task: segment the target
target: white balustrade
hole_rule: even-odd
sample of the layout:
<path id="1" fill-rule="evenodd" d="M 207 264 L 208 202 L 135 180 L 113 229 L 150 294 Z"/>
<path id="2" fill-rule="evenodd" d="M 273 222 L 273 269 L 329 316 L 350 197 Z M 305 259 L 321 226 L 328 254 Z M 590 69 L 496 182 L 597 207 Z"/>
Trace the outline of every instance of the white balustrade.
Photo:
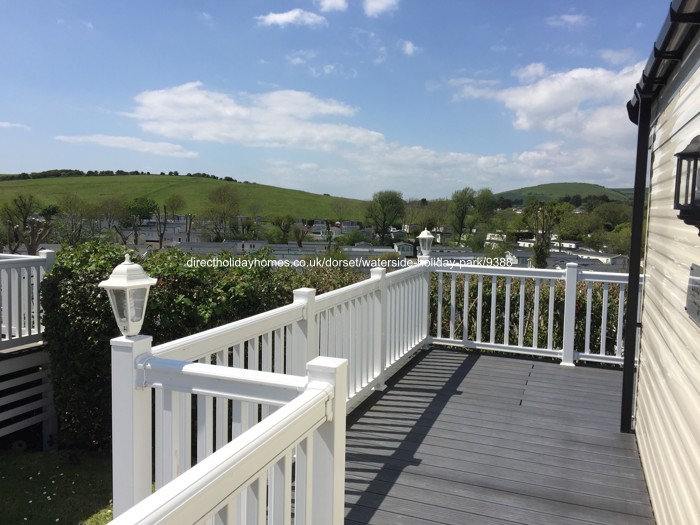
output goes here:
<path id="1" fill-rule="evenodd" d="M 572 366 L 577 359 L 621 363 L 626 275 L 579 271 L 575 264 L 556 270 L 471 266 L 450 268 L 422 264 L 387 274 L 384 269 L 374 269 L 365 281 L 317 296 L 312 288 L 295 290 L 293 304 L 151 348 L 149 337 L 113 339 L 114 459 L 115 515 L 124 514 L 115 523 L 169 523 L 175 512 L 182 523 L 289 523 L 293 492 L 296 523 L 336 524 L 342 521 L 342 485 L 343 455 L 336 455 L 345 436 L 337 415 L 347 413 L 379 388 L 419 349 L 431 343 L 550 357 Z M 324 368 L 325 386 L 318 390 L 315 365 L 346 362 L 333 373 Z M 155 426 L 155 494 L 151 497 L 151 426 Z M 331 516 L 319 507 L 324 498 L 334 501 Z M 151 390 L 155 391 L 155 417 L 151 417 Z M 431 311 L 431 275 L 436 279 Z M 316 471 L 332 464 L 333 474 Z"/>
<path id="2" fill-rule="evenodd" d="M 433 270 L 437 280 L 435 306 L 431 313 L 435 327 L 430 339 L 430 343 L 549 357 L 561 360 L 563 365 L 573 366 L 576 360 L 622 364 L 623 351 L 624 314 L 628 274 L 584 271 L 580 272 L 576 263 L 570 263 L 562 270 L 475 266 L 437 267 Z"/>
<path id="3" fill-rule="evenodd" d="M 113 373 L 114 524 L 224 523 L 228 525 L 253 523 L 290 524 L 294 515 L 297 523 L 342 525 L 344 508 L 345 404 L 347 365 L 346 360 L 318 357 L 308 363 L 305 377 L 174 360 L 155 356 L 150 350 L 150 336 L 118 337 L 112 341 Z M 163 392 L 162 414 L 155 413 L 165 427 L 178 427 L 183 405 L 175 401 L 181 394 L 275 407 L 269 415 L 190 468 L 182 457 L 190 452 L 186 446 L 175 447 L 176 432 L 163 431 L 164 443 L 156 443 L 156 463 L 168 471 L 162 474 L 164 485 L 151 495 L 151 389 Z"/>
<path id="4" fill-rule="evenodd" d="M 53 251 L 46 250 L 35 256 L 0 254 L 0 350 L 4 350 L 36 344 L 42 342 L 43 330 L 39 297 L 39 285 L 44 275 L 51 267 L 55 259 L 55 255 Z"/>

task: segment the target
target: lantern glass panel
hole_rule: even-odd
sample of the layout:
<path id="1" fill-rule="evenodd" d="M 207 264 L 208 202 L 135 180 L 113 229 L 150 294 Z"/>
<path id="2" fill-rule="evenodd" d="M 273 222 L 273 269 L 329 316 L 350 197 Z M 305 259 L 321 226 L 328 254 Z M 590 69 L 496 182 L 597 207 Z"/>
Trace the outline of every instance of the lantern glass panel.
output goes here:
<path id="1" fill-rule="evenodd" d="M 142 320 L 145 308 L 145 303 L 148 293 L 148 288 L 138 288 L 129 290 L 129 309 L 131 317 L 130 322 L 138 322 Z"/>
<path id="2" fill-rule="evenodd" d="M 109 291 L 109 297 L 111 301 L 113 310 L 120 323 L 125 323 L 127 320 L 127 308 L 126 291 L 122 289 L 113 289 Z"/>

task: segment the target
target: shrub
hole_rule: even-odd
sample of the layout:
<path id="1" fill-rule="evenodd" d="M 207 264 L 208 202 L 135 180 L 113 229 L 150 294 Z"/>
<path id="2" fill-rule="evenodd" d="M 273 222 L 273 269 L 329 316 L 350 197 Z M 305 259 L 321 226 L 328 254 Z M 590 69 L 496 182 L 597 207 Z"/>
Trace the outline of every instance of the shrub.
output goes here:
<path id="1" fill-rule="evenodd" d="M 60 429 L 59 438 L 63 446 L 92 449 L 109 449 L 111 436 L 110 340 L 117 331 L 106 293 L 97 287 L 98 283 L 108 277 L 115 266 L 122 262 L 127 251 L 124 247 L 92 242 L 74 247 L 65 247 L 58 253 L 55 265 L 42 282 L 42 306 L 44 313 L 45 337 L 51 357 L 53 388 Z M 131 251 L 132 260 L 142 265 L 151 276 L 158 278 L 158 282 L 151 290 L 143 332 L 153 336 L 155 345 L 258 313 L 291 302 L 292 291 L 300 282 L 299 276 L 291 269 L 260 265 L 247 267 L 221 268 L 186 265 L 191 256 L 178 250 L 150 253 L 146 258 Z M 270 252 L 259 252 L 244 256 L 248 260 L 270 258 Z"/>

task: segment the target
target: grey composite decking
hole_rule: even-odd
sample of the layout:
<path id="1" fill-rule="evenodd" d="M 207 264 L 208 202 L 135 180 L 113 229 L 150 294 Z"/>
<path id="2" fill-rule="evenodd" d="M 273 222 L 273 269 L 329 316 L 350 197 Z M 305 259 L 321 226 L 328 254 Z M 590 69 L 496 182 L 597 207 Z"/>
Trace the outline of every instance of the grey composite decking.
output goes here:
<path id="1" fill-rule="evenodd" d="M 619 433 L 621 371 L 588 367 L 567 368 L 551 362 L 438 349 L 421 353 L 389 384 L 389 388 L 355 411 L 348 421 L 346 463 L 346 525 L 366 524 L 387 525 L 475 524 L 484 525 L 650 524 L 654 521 L 633 435 Z"/>

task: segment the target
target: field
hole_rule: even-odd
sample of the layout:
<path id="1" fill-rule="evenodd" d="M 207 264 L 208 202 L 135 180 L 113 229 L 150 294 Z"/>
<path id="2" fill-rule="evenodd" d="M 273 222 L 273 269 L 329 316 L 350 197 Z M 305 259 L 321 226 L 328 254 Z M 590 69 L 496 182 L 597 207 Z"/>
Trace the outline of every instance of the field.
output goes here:
<path id="1" fill-rule="evenodd" d="M 21 193 L 34 195 L 45 205 L 56 203 L 62 195 L 74 194 L 89 202 L 98 202 L 108 196 L 121 196 L 131 199 L 137 197 L 150 197 L 160 204 L 171 195 L 180 195 L 186 200 L 186 208 L 179 213 L 199 214 L 206 206 L 208 196 L 221 187 L 233 185 L 239 194 L 240 210 L 241 215 L 263 215 L 286 214 L 301 218 L 336 218 L 364 220 L 366 203 L 360 200 L 322 195 L 258 184 L 227 181 L 196 177 L 155 175 L 131 175 L 133 176 L 69 177 L 11 181 L 0 181 L 0 206 L 10 201 L 13 196 Z"/>
<path id="2" fill-rule="evenodd" d="M 207 206 L 208 196 L 222 187 L 234 185 L 239 195 L 241 215 L 262 215 L 289 214 L 297 218 L 313 219 L 320 218 L 365 220 L 366 201 L 306 192 L 253 183 L 234 182 L 197 177 L 155 175 L 125 175 L 120 176 L 46 178 L 27 180 L 0 180 L 0 206 L 10 201 L 13 196 L 21 193 L 34 195 L 45 205 L 57 203 L 63 195 L 74 194 L 89 202 L 98 202 L 108 196 L 122 196 L 128 199 L 139 197 L 150 197 L 161 205 L 170 195 L 180 195 L 186 200 L 186 208 L 179 212 L 199 215 Z M 554 183 L 511 190 L 497 194 L 497 196 L 525 202 L 531 197 L 543 200 L 557 200 L 568 195 L 607 195 L 611 200 L 630 201 L 631 189 L 610 189 L 598 185 L 582 183 Z"/>
<path id="3" fill-rule="evenodd" d="M 557 201 L 563 197 L 567 196 L 579 195 L 583 197 L 590 195 L 606 195 L 612 200 L 626 201 L 631 200 L 631 190 L 625 189 L 610 189 L 599 185 L 584 183 L 553 183 L 534 186 L 498 193 L 497 196 L 514 200 L 521 200 L 525 203 L 529 197 L 536 198 L 544 201 L 553 200 Z"/>

